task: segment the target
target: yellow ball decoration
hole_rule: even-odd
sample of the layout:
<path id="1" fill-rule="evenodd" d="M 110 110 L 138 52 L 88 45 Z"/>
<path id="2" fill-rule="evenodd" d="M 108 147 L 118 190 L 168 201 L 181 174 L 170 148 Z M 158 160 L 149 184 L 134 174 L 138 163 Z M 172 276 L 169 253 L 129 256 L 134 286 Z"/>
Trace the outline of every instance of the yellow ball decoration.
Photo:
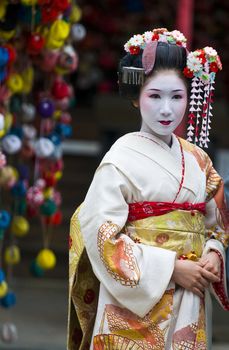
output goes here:
<path id="1" fill-rule="evenodd" d="M 21 2 L 23 5 L 30 6 L 35 5 L 37 2 L 37 0 L 21 0 Z"/>
<path id="2" fill-rule="evenodd" d="M 63 172 L 59 171 L 57 171 L 54 175 L 56 180 L 60 180 L 62 178 Z"/>
<path id="3" fill-rule="evenodd" d="M 4 256 L 5 262 L 10 265 L 14 265 L 19 263 L 20 261 L 20 252 L 19 248 L 15 245 L 9 246 L 11 247 L 6 248 Z"/>
<path id="4" fill-rule="evenodd" d="M 56 263 L 56 258 L 53 252 L 49 249 L 44 249 L 40 251 L 36 259 L 36 262 L 38 266 L 45 270 L 54 268 L 54 267 Z"/>
<path id="5" fill-rule="evenodd" d="M 60 119 L 61 115 L 63 112 L 60 110 L 56 110 L 55 112 L 54 110 L 53 119 L 58 120 Z"/>
<path id="6" fill-rule="evenodd" d="M 15 30 L 7 31 L 0 30 L 0 38 L 6 41 L 8 41 L 14 36 L 16 32 Z"/>
<path id="7" fill-rule="evenodd" d="M 47 188 L 43 193 L 45 199 L 48 199 L 53 197 L 54 190 L 52 189 L 54 188 L 49 187 L 51 188 Z"/>
<path id="8" fill-rule="evenodd" d="M 28 67 L 22 71 L 21 76 L 23 81 L 23 85 L 22 90 L 21 92 L 27 94 L 31 91 L 33 87 L 34 77 L 34 70 L 32 66 L 30 66 Z"/>
<path id="9" fill-rule="evenodd" d="M 13 219 L 11 226 L 11 230 L 14 235 L 18 237 L 22 237 L 26 235 L 28 233 L 29 229 L 29 224 L 27 220 L 27 219 L 22 216 L 15 216 Z"/>
<path id="10" fill-rule="evenodd" d="M 73 5 L 72 8 L 72 10 L 70 16 L 70 22 L 73 23 L 79 22 L 82 16 L 82 11 L 77 5 Z"/>
<path id="11" fill-rule="evenodd" d="M 65 38 L 66 40 L 69 35 L 70 31 L 70 24 L 62 20 L 58 19 L 59 20 L 54 21 L 52 25 L 51 26 L 50 30 L 47 35 L 46 47 L 50 49 L 57 49 L 63 46 L 64 44 Z"/>
<path id="12" fill-rule="evenodd" d="M 3 0 L 0 4 L 0 19 L 3 19 L 5 15 L 6 11 L 7 1 Z"/>
<path id="13" fill-rule="evenodd" d="M 5 114 L 5 121 L 4 119 L 5 124 L 4 127 L 6 133 L 11 127 L 13 122 L 13 115 L 11 113 L 7 112 Z"/>
<path id="14" fill-rule="evenodd" d="M 17 174 L 18 174 L 16 169 L 11 166 L 6 166 L 1 169 L 0 170 L 0 186 L 7 187 L 12 183 L 16 182 L 17 178 Z"/>
<path id="15" fill-rule="evenodd" d="M 11 92 L 14 93 L 18 93 L 22 91 L 24 83 L 22 77 L 18 73 L 14 73 L 10 75 L 7 81 L 7 85 Z"/>
<path id="16" fill-rule="evenodd" d="M 3 280 L 0 284 L 0 298 L 2 298 L 7 294 L 8 290 L 8 286 L 6 282 L 4 281 Z"/>

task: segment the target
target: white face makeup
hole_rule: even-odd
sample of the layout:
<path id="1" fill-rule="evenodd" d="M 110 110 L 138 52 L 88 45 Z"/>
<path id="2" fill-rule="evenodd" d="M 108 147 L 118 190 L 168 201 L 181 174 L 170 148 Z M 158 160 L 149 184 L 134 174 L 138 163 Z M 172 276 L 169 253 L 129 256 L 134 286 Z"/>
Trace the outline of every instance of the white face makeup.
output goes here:
<path id="1" fill-rule="evenodd" d="M 155 75 L 147 80 L 140 93 L 139 104 L 142 120 L 142 124 L 141 131 L 147 132 L 159 137 L 168 144 L 170 144 L 173 131 L 175 130 L 182 120 L 187 106 L 187 89 L 183 81 L 174 70 L 168 70 L 156 73 Z"/>

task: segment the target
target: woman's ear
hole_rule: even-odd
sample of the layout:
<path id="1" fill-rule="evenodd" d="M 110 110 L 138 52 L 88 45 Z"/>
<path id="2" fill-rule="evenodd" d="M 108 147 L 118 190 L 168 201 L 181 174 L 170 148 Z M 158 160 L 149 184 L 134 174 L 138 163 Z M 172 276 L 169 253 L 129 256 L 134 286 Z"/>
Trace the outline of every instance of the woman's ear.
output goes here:
<path id="1" fill-rule="evenodd" d="M 132 104 L 135 108 L 139 108 L 139 101 L 137 100 L 132 100 Z"/>

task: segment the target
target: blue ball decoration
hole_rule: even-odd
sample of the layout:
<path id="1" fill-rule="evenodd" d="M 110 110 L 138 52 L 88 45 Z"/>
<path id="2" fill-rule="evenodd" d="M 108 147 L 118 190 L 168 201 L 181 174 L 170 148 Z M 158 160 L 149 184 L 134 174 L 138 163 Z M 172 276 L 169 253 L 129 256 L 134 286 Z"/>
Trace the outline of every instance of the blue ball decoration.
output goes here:
<path id="1" fill-rule="evenodd" d="M 14 195 L 12 196 L 19 197 L 24 197 L 26 193 L 26 187 L 24 181 L 20 180 L 12 187 L 11 192 Z"/>
<path id="2" fill-rule="evenodd" d="M 47 137 L 52 141 L 55 146 L 60 145 L 61 141 L 60 136 L 56 133 L 53 133 Z"/>
<path id="3" fill-rule="evenodd" d="M 11 217 L 9 213 L 5 210 L 0 210 L 0 229 L 5 229 L 10 225 Z"/>
<path id="4" fill-rule="evenodd" d="M 72 127 L 70 125 L 66 124 L 59 123 L 56 127 L 55 129 L 56 133 L 60 135 L 63 138 L 67 138 L 71 136 L 72 134 Z"/>
<path id="5" fill-rule="evenodd" d="M 52 116 L 54 112 L 54 106 L 53 102 L 49 99 L 42 99 L 39 103 L 37 107 L 38 113 L 44 118 L 48 118 L 52 117 Z"/>
<path id="6" fill-rule="evenodd" d="M 7 64 L 9 60 L 9 53 L 7 49 L 3 47 L 0 47 L 0 67 L 2 67 L 6 65 L 7 65 Z"/>
<path id="7" fill-rule="evenodd" d="M 5 279 L 5 274 L 3 270 L 1 268 L 0 271 L 0 283 L 4 281 Z"/>
<path id="8" fill-rule="evenodd" d="M 12 306 L 16 304 L 16 297 L 14 292 L 8 292 L 1 300 L 1 305 L 6 308 L 12 307 Z"/>

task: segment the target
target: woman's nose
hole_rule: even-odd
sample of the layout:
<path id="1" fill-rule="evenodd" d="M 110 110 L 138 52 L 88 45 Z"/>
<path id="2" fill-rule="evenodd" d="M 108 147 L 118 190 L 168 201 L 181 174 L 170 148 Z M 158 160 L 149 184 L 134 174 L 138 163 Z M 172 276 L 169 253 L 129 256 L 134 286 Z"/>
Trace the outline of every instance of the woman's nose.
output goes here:
<path id="1" fill-rule="evenodd" d="M 165 100 L 165 102 L 164 100 L 160 110 L 161 115 L 166 116 L 170 116 L 172 111 L 171 110 L 170 102 L 167 100 Z"/>

